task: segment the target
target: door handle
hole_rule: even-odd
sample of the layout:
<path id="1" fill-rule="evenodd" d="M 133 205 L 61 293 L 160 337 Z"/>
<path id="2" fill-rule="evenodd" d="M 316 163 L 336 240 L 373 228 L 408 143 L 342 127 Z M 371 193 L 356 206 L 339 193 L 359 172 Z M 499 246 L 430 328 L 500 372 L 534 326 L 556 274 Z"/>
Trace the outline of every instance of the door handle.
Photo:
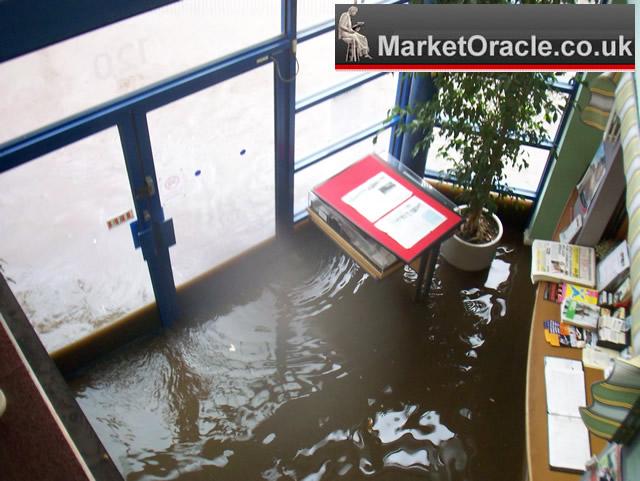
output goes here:
<path id="1" fill-rule="evenodd" d="M 6 398 L 2 390 L 0 388 L 0 417 L 2 417 L 6 409 L 6 407 L 7 403 Z"/>

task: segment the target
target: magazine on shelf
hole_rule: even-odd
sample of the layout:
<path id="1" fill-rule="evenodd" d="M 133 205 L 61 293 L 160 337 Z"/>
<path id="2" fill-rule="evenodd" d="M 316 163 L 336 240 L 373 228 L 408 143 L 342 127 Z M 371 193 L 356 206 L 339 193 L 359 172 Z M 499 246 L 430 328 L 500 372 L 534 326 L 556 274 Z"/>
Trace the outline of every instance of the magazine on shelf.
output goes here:
<path id="1" fill-rule="evenodd" d="M 589 304 L 598 304 L 598 292 L 594 289 L 589 288 L 569 283 L 564 283 L 559 286 L 558 297 L 558 302 L 562 302 L 566 298 Z"/>
<path id="2" fill-rule="evenodd" d="M 622 241 L 603 258 L 597 265 L 597 288 L 599 291 L 606 290 L 615 290 L 629 274 L 630 262 L 627 241 Z"/>
<path id="3" fill-rule="evenodd" d="M 596 305 L 579 302 L 573 299 L 565 299 L 561 305 L 561 321 L 572 325 L 589 329 L 595 329 L 597 328 L 600 315 L 600 308 Z"/>
<path id="4" fill-rule="evenodd" d="M 567 282 L 589 287 L 594 287 L 596 283 L 595 266 L 595 252 L 593 248 L 551 241 L 533 240 L 532 255 L 531 276 L 532 282 L 546 281 L 555 282 Z"/>
<path id="5" fill-rule="evenodd" d="M 614 293 L 613 296 L 614 306 L 619 307 L 629 307 L 631 300 L 631 287 L 630 280 L 629 276 L 626 276 Z"/>
<path id="6" fill-rule="evenodd" d="M 584 175 L 577 185 L 578 197 L 583 208 L 583 212 L 589 209 L 592 202 L 599 187 L 602 183 L 605 177 L 606 169 L 606 159 L 604 145 L 605 144 L 601 143 Z"/>
<path id="7" fill-rule="evenodd" d="M 570 243 L 575 238 L 579 231 L 582 226 L 582 214 L 577 214 L 570 224 L 559 234 L 559 238 L 560 242 L 565 243 Z"/>
<path id="8" fill-rule="evenodd" d="M 561 288 L 559 284 L 554 282 L 544 282 L 544 289 L 543 298 L 548 301 L 554 302 L 559 304 L 562 301 L 559 298 Z"/>
<path id="9" fill-rule="evenodd" d="M 555 347 L 569 347 L 582 349 L 590 345 L 596 345 L 597 336 L 593 335 L 591 330 L 582 328 L 553 320 L 544 320 L 544 334 L 546 342 Z"/>

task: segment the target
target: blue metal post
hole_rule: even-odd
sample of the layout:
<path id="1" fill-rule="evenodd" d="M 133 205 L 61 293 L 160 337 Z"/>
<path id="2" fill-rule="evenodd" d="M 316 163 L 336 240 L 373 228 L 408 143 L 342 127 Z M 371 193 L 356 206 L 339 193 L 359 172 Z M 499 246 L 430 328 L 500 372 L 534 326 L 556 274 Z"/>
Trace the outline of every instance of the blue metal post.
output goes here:
<path id="1" fill-rule="evenodd" d="M 410 167 L 420 177 L 424 176 L 427 153 L 426 151 L 420 151 L 417 155 L 413 155 L 413 151 L 418 141 L 424 137 L 425 132 L 421 130 L 413 132 L 405 132 L 402 139 L 402 145 L 399 159 L 404 164 Z M 433 97 L 434 91 L 434 85 L 431 76 L 428 74 L 412 75 L 408 105 L 411 106 L 428 101 Z M 405 120 L 409 124 L 415 117 L 410 116 Z"/>
<path id="2" fill-rule="evenodd" d="M 135 248 L 141 248 L 143 256 L 147 263 L 161 321 L 163 327 L 169 327 L 178 317 L 177 297 L 168 248 L 176 243 L 172 219 L 165 220 L 160 200 L 146 116 L 145 112 L 133 111 L 119 123 L 118 127 L 137 218 L 131 226 Z"/>
<path id="3" fill-rule="evenodd" d="M 294 202 L 294 174 L 295 114 L 296 36 L 296 0 L 282 0 L 283 21 L 283 32 L 289 43 L 288 47 L 273 56 L 274 66 L 274 84 L 275 170 L 275 202 L 276 236 L 280 237 L 290 234 L 293 228 Z"/>
<path id="4" fill-rule="evenodd" d="M 402 108 L 406 108 L 408 101 L 412 76 L 410 74 L 399 72 L 397 90 L 396 95 L 395 106 Z M 399 131 L 396 125 L 394 125 L 391 130 L 389 153 L 399 160 L 401 153 L 402 141 L 404 134 Z"/>

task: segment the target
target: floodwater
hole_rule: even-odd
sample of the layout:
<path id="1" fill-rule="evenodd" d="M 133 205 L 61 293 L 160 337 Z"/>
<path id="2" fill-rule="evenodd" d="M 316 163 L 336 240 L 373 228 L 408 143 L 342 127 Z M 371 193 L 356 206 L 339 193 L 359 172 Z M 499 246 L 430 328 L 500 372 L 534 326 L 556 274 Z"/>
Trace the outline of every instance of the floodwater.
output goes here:
<path id="1" fill-rule="evenodd" d="M 374 281 L 312 226 L 298 232 L 292 242 L 272 245 L 202 285 L 188 300 L 188 320 L 159 336 L 134 343 L 84 371 L 70 383 L 84 411 L 127 480 L 332 480 L 339 479 L 513 481 L 524 478 L 524 402 L 526 351 L 534 291 L 528 277 L 529 251 L 519 243 L 521 233 L 508 232 L 488 273 L 464 274 L 439 261 L 430 297 L 419 304 L 413 301 L 415 272 L 402 269 L 383 281 Z"/>

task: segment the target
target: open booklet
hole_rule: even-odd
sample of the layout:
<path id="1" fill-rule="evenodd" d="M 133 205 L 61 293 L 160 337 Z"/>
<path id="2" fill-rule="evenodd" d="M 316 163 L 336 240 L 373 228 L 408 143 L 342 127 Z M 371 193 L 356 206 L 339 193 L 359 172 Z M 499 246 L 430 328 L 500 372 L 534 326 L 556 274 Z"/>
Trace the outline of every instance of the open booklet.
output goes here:
<path id="1" fill-rule="evenodd" d="M 352 207 L 368 220 L 373 223 L 376 228 L 387 234 L 405 249 L 410 249 L 419 241 L 446 221 L 446 217 L 421 199 L 413 195 L 410 190 L 384 172 L 380 172 L 346 194 L 341 198 L 344 202 Z"/>
<path id="2" fill-rule="evenodd" d="M 349 192 L 342 197 L 342 201 L 351 206 L 370 222 L 375 223 L 378 219 L 398 206 L 412 195 L 411 191 L 405 187 L 400 183 L 384 172 L 380 172 Z"/>
<path id="3" fill-rule="evenodd" d="M 446 220 L 446 217 L 436 210 L 420 199 L 414 196 L 410 198 L 380 220 L 375 223 L 375 227 L 386 233 L 406 249 L 410 249 L 420 240 L 435 229 Z"/>
<path id="4" fill-rule="evenodd" d="M 584 471 L 586 463 L 590 456 L 590 447 L 587 429 L 580 419 L 579 408 L 586 405 L 584 374 L 581 362 L 557 357 L 544 356 L 546 401 L 547 405 L 549 463 L 550 468 L 575 471 Z"/>

